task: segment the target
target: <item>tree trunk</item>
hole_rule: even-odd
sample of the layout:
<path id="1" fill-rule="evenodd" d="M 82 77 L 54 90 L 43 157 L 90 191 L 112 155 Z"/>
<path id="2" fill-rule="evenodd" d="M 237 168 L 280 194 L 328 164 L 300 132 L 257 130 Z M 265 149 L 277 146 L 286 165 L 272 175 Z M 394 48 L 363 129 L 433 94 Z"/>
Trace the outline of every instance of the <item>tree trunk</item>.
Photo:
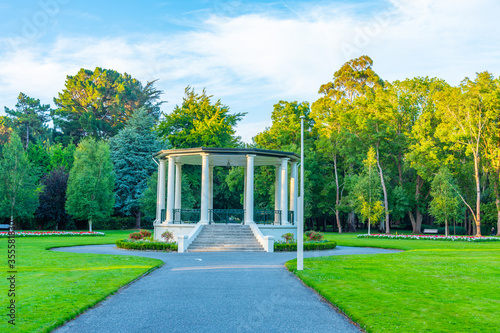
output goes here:
<path id="1" fill-rule="evenodd" d="M 480 186 L 479 169 L 479 156 L 476 154 L 474 154 L 474 168 L 475 172 L 476 190 L 476 210 L 475 227 L 476 225 L 475 235 L 476 237 L 480 237 L 481 235 L 480 222 L 481 224 L 480 204 L 480 198 L 481 190 Z"/>
<path id="2" fill-rule="evenodd" d="M 389 217 L 388 198 L 387 191 L 384 179 L 383 172 L 383 171 L 380 164 L 379 157 L 379 149 L 377 144 L 376 156 L 377 154 L 377 164 L 379 171 L 384 197 L 385 220 L 385 232 L 386 234 L 390 234 L 390 222 Z"/>
<path id="3" fill-rule="evenodd" d="M 338 177 L 337 162 L 336 154 L 334 154 L 334 160 L 333 158 L 334 166 L 335 177 L 336 189 L 336 202 L 335 213 L 338 230 L 339 235 L 340 234 L 342 233 L 342 229 L 340 221 L 339 212 L 338 207 L 340 203 L 340 193 Z"/>
<path id="4" fill-rule="evenodd" d="M 419 208 L 418 202 L 421 194 L 420 190 L 423 184 L 423 182 L 422 178 L 418 175 L 417 174 L 415 189 L 415 200 L 416 204 L 415 211 L 415 216 L 412 211 L 408 211 L 408 214 L 412 225 L 413 233 L 414 234 L 420 234 L 421 232 L 421 227 L 423 218 L 423 214 L 421 212 Z"/>
<path id="5" fill-rule="evenodd" d="M 138 211 L 135 216 L 135 229 L 140 229 L 141 227 L 141 213 L 142 212 Z"/>
<path id="6" fill-rule="evenodd" d="M 356 232 L 356 227 L 355 214 L 354 212 L 350 212 L 349 214 L 348 212 L 348 231 L 351 232 Z"/>
<path id="7" fill-rule="evenodd" d="M 368 222 L 368 235 L 370 235 L 370 228 L 371 224 L 371 220 L 369 217 Z"/>
<path id="8" fill-rule="evenodd" d="M 445 236 L 448 236 L 448 221 L 449 220 L 445 219 Z"/>
<path id="9" fill-rule="evenodd" d="M 341 232 L 342 234 L 342 228 L 340 218 L 339 210 L 335 210 L 335 214 L 338 230 L 339 235 Z"/>
<path id="10" fill-rule="evenodd" d="M 325 216 L 323 219 L 323 232 L 326 232 L 327 222 Z"/>
<path id="11" fill-rule="evenodd" d="M 93 218 L 89 219 L 89 232 L 92 232 L 92 219 Z"/>

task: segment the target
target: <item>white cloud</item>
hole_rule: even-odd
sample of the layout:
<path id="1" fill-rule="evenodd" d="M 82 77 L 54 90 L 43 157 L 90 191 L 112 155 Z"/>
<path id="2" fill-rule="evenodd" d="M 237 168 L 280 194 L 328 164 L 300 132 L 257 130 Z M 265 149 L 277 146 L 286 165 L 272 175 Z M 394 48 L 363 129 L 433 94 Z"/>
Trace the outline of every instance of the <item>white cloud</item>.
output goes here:
<path id="1" fill-rule="evenodd" d="M 248 112 L 237 133 L 247 141 L 269 124 L 272 105 L 280 100 L 316 100 L 318 87 L 331 79 L 333 74 L 345 61 L 366 53 L 374 59 L 374 68 L 384 79 L 393 80 L 416 76 L 438 76 L 455 85 L 466 76 L 474 76 L 476 71 L 490 70 L 496 76 L 500 75 L 498 21 L 495 16 L 500 10 L 500 4 L 492 0 L 469 1 L 435 0 L 418 1 L 394 0 L 367 15 L 360 5 L 340 4 L 317 6 L 304 5 L 300 8 L 289 8 L 290 16 L 260 13 L 228 17 L 219 15 L 211 16 L 194 30 L 168 35 L 160 34 L 136 36 L 90 37 L 83 38 L 60 35 L 49 45 L 38 46 L 19 44 L 8 51 L 0 52 L 0 105 L 13 106 L 18 92 L 22 91 L 47 103 L 63 89 L 66 75 L 73 75 L 82 67 L 92 69 L 97 66 L 126 72 L 143 81 L 158 79 L 157 87 L 165 91 L 166 111 L 181 102 L 184 89 L 188 84 L 199 90 L 206 86 L 208 93 L 221 100 L 235 112 Z"/>

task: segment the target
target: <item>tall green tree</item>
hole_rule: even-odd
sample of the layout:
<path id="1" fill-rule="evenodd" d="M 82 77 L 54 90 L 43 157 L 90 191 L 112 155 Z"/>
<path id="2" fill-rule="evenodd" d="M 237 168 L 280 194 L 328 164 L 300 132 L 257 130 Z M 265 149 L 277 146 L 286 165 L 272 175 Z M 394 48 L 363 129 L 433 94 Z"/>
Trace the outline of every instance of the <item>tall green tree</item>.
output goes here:
<path id="1" fill-rule="evenodd" d="M 442 164 L 448 164 L 445 146 L 435 134 L 436 129 L 441 120 L 436 111 L 435 100 L 435 95 L 450 86 L 441 79 L 416 77 L 412 79 L 394 82 L 391 86 L 391 93 L 394 97 L 393 101 L 397 110 L 396 126 L 399 142 L 397 146 L 398 152 L 397 159 L 398 163 L 399 185 L 405 189 L 410 203 L 408 214 L 414 234 L 421 234 L 421 227 L 430 194 L 430 183 Z"/>
<path id="2" fill-rule="evenodd" d="M 440 222 L 445 222 L 445 235 L 448 236 L 448 220 L 458 218 L 460 211 L 460 200 L 456 183 L 447 167 L 442 167 L 433 179 L 431 187 L 431 194 L 433 198 L 430 204 L 430 213 Z"/>
<path id="3" fill-rule="evenodd" d="M 10 218 L 10 223 L 14 225 L 14 220 L 18 218 L 32 217 L 38 205 L 38 195 L 41 189 L 38 187 L 36 177 L 33 172 L 33 168 L 23 148 L 21 140 L 17 133 L 13 132 L 10 137 L 10 142 L 6 144 L 3 148 L 2 156 L 0 160 L 0 216 Z"/>
<path id="4" fill-rule="evenodd" d="M 30 140 L 37 139 L 40 141 L 44 141 L 47 137 L 49 132 L 47 124 L 50 119 L 50 111 L 51 113 L 50 105 L 44 105 L 40 104 L 40 100 L 32 98 L 21 92 L 18 96 L 16 106 L 15 104 L 15 109 L 10 109 L 5 107 L 6 114 L 9 115 L 13 122 L 13 126 L 19 130 L 26 149 L 29 147 Z"/>
<path id="5" fill-rule="evenodd" d="M 75 76 L 67 76 L 65 87 L 54 101 L 58 108 L 54 110 L 52 114 L 55 127 L 64 133 L 63 143 L 67 144 L 72 141 L 76 143 L 83 138 L 88 136 L 97 139 L 104 139 L 109 138 L 117 134 L 119 130 L 123 128 L 133 111 L 142 107 L 146 109 L 148 113 L 157 119 L 160 113 L 160 96 L 162 92 L 154 87 L 154 81 L 148 83 L 144 86 L 137 80 L 126 73 L 122 74 L 115 71 L 97 67 L 94 71 L 85 69 L 81 69 Z"/>
<path id="6" fill-rule="evenodd" d="M 143 107 L 134 112 L 124 128 L 115 136 L 110 139 L 111 157 L 116 175 L 115 194 L 115 208 L 118 213 L 127 216 L 134 216 L 136 221 L 135 228 L 140 228 L 141 216 L 141 210 L 139 200 L 146 188 L 148 180 L 156 169 L 156 165 L 152 159 L 153 153 L 159 151 L 161 147 L 157 139 L 156 133 L 152 130 L 155 123 L 154 118 L 148 115 L 147 111 Z"/>
<path id="7" fill-rule="evenodd" d="M 75 160 L 68 179 L 66 208 L 67 212 L 75 218 L 82 220 L 88 220 L 89 226 L 89 230 L 92 231 L 92 222 L 95 220 L 108 218 L 112 213 L 115 201 L 113 190 L 115 183 L 115 175 L 113 171 L 113 166 L 110 158 L 109 145 L 103 141 L 97 141 L 92 138 L 88 138 L 81 141 L 75 153 Z"/>
<path id="8" fill-rule="evenodd" d="M 211 100 L 213 96 L 207 95 L 204 89 L 201 94 L 195 93 L 194 89 L 187 87 L 185 90 L 185 95 L 181 106 L 176 106 L 170 115 L 164 114 L 164 119 L 158 124 L 157 129 L 159 136 L 169 141 L 173 148 L 219 147 L 224 148 L 235 147 L 239 145 L 240 138 L 235 135 L 235 126 L 243 117 L 245 113 L 237 113 L 233 114 L 229 113 L 229 107 L 222 104 L 220 100 L 213 102 Z"/>
<path id="9" fill-rule="evenodd" d="M 287 150 L 287 151 L 300 149 L 301 129 L 301 116 L 305 116 L 304 123 L 305 134 L 309 134 L 313 125 L 313 121 L 309 116 L 310 110 L 307 102 L 298 103 L 297 101 L 290 102 L 286 101 L 280 101 L 274 105 L 274 109 L 271 115 L 272 126 L 257 134 L 253 139 L 257 147 L 274 150 Z M 310 136 L 305 138 L 306 141 L 311 140 Z"/>
<path id="10" fill-rule="evenodd" d="M 494 80 L 491 74 L 487 72 L 478 73 L 474 81 L 467 78 L 458 86 L 447 89 L 439 94 L 437 105 L 442 121 L 438 129 L 437 133 L 441 140 L 448 143 L 455 150 L 460 150 L 472 155 L 474 166 L 473 174 L 476 190 L 475 210 L 464 199 L 464 202 L 469 209 L 476 225 L 476 236 L 481 236 L 481 164 L 485 154 L 484 147 L 488 140 L 488 129 L 493 121 L 497 121 L 500 115 L 499 103 L 492 100 L 498 100 Z"/>

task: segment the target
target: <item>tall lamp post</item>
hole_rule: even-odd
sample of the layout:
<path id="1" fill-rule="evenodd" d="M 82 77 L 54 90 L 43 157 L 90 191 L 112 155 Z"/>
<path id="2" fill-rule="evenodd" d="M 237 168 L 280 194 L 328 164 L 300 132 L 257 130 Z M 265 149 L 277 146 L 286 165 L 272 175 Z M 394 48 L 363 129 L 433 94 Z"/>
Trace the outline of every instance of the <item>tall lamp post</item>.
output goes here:
<path id="1" fill-rule="evenodd" d="M 305 116 L 300 116 L 301 122 L 301 156 L 300 179 L 300 195 L 299 199 L 298 208 L 299 215 L 297 221 L 297 270 L 303 270 L 303 238 L 304 216 L 304 127 L 304 122 Z"/>

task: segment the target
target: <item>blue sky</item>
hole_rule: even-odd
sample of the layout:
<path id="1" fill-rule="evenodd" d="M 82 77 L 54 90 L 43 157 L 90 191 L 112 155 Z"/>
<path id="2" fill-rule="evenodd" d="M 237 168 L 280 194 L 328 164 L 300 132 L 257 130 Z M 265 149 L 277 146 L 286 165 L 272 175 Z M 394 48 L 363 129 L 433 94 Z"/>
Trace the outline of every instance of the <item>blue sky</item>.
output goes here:
<path id="1" fill-rule="evenodd" d="M 168 113 L 181 102 L 185 86 L 190 85 L 200 92 L 202 88 L 236 112 L 247 112 L 246 116 L 238 127 L 238 133 L 246 141 L 269 125 L 273 105 L 281 100 L 313 101 L 319 97 L 317 91 L 320 85 L 330 80 L 334 72 L 345 62 L 366 53 L 374 60 L 374 69 L 382 78 L 390 81 L 418 76 L 441 77 L 455 86 L 465 77 L 474 77 L 476 72 L 487 70 L 497 77 L 500 73 L 499 1 L 493 0 L 460 1 L 454 0 L 282 1 L 229 1 L 221 0 L 189 1 L 99 1 L 47 0 L 18 2 L 0 0 L 0 114 L 4 114 L 2 106 L 13 107 L 20 91 L 53 105 L 52 98 L 63 89 L 66 75 L 75 75 L 80 68 L 93 69 L 97 66 L 128 73 L 144 82 L 157 79 L 157 87 L 164 91 L 164 111 Z"/>

